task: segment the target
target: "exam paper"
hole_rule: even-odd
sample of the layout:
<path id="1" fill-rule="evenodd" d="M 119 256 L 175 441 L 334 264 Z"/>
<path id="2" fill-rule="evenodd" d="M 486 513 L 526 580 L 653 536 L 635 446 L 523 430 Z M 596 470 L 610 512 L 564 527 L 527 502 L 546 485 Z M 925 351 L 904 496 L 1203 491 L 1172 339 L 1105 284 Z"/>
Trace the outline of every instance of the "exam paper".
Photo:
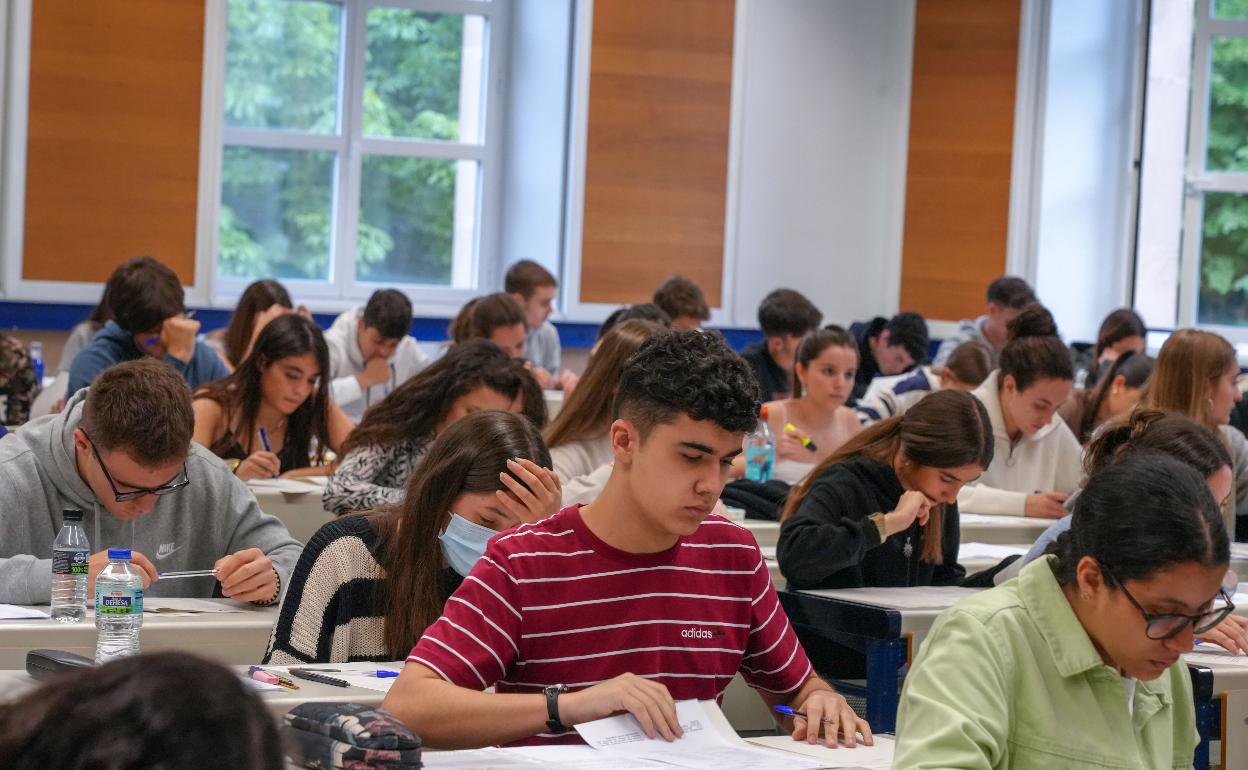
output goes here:
<path id="1" fill-rule="evenodd" d="M 1040 522 L 1036 519 L 1030 519 L 1019 516 L 972 514 L 959 512 L 959 525 L 973 524 L 978 525 L 989 525 L 1002 528 L 1034 530 L 1042 523 L 1047 525 L 1052 523 L 1048 521 Z"/>
<path id="2" fill-rule="evenodd" d="M 802 592 L 813 595 L 896 609 L 915 610 L 943 610 L 963 599 L 978 593 L 980 589 L 974 589 L 949 586 L 944 587 L 925 586 L 906 588 L 883 588 L 827 589 Z"/>
<path id="3" fill-rule="evenodd" d="M 249 488 L 256 490 L 273 490 L 288 494 L 306 494 L 319 491 L 321 486 L 291 479 L 254 479 L 246 482 Z"/>
<path id="4" fill-rule="evenodd" d="M 0 620 L 21 619 L 47 619 L 51 617 L 48 613 L 43 611 L 21 606 L 9 604 L 0 604 Z"/>
<path id="5" fill-rule="evenodd" d="M 892 765 L 895 748 L 895 743 L 891 737 L 876 735 L 873 746 L 866 746 L 860 743 L 853 749 L 843 747 L 831 749 L 822 744 L 811 745 L 804 742 L 795 741 L 789 736 L 767 736 L 745 739 L 749 743 L 772 749 L 799 754 L 819 760 L 823 768 L 864 768 L 868 770 L 889 770 Z"/>
<path id="6" fill-rule="evenodd" d="M 973 542 L 967 542 L 960 545 L 958 555 L 959 562 L 973 561 L 1000 560 L 1013 555 L 1025 555 L 1030 546 L 988 544 Z"/>
<path id="7" fill-rule="evenodd" d="M 230 602 L 188 598 L 145 598 L 144 605 L 144 613 L 171 616 L 217 613 L 241 613 L 247 611 L 241 607 Z"/>
<path id="8" fill-rule="evenodd" d="M 648 739 L 631 713 L 576 725 L 575 729 L 589 745 L 612 755 L 645 758 L 684 768 L 713 768 L 717 770 L 817 770 L 826 766 L 822 762 L 750 746 L 736 737 L 730 739 L 716 730 L 701 703 L 695 700 L 676 702 L 678 719 L 684 735 L 671 743 L 660 738 Z"/>
<path id="9" fill-rule="evenodd" d="M 1242 667 L 1248 667 L 1248 656 L 1230 652 L 1214 645 L 1206 643 L 1199 646 L 1196 651 L 1182 655 L 1186 663 L 1210 667 L 1228 665 Z"/>

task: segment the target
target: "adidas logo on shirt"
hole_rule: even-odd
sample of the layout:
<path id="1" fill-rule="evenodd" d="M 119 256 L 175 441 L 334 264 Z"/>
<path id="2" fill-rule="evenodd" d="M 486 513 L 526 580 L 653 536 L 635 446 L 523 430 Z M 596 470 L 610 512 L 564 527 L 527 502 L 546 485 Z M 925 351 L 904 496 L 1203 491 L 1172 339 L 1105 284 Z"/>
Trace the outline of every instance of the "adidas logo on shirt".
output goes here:
<path id="1" fill-rule="evenodd" d="M 688 639 L 710 639 L 716 637 L 724 636 L 724 631 L 719 631 L 713 632 L 707 629 L 691 628 L 681 630 L 681 637 Z"/>

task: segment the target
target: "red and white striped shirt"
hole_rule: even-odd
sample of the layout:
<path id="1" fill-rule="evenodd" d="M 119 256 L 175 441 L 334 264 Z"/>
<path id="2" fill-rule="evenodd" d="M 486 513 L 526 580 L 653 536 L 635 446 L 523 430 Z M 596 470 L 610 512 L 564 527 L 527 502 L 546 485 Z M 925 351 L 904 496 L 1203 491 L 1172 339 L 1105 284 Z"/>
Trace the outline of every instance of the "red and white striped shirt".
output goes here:
<path id="1" fill-rule="evenodd" d="M 654 554 L 632 554 L 609 546 L 589 532 L 576 505 L 546 519 L 492 538 L 483 556 L 406 659 L 426 666 L 450 683 L 467 688 L 530 693 L 556 683 L 580 690 L 627 672 L 663 683 L 675 699 L 720 699 L 738 670 L 751 686 L 776 693 L 794 693 L 807 681 L 813 670 L 784 613 L 752 533 L 719 516 L 710 515 L 692 535 L 681 538 L 673 548 Z M 538 735 L 535 742 L 580 741 L 574 732 L 568 736 Z"/>

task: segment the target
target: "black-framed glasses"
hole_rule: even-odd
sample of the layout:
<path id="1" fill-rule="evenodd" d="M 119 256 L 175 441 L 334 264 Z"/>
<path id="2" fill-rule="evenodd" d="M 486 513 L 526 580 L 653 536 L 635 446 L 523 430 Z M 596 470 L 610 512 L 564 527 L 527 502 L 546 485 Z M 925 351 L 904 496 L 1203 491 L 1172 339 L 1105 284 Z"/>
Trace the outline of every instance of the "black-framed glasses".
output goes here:
<path id="1" fill-rule="evenodd" d="M 93 453 L 118 503 L 133 500 L 148 495 L 161 496 L 170 494 L 188 485 L 189 481 L 185 463 L 182 464 L 181 473 L 181 478 L 160 486 L 151 488 L 135 487 L 133 491 L 123 492 L 119 491 L 116 484 L 91 437 L 83 430 L 83 435 L 87 438 Z"/>
<path id="2" fill-rule="evenodd" d="M 1204 633 L 1215 627 L 1235 611 L 1235 606 L 1224 589 L 1219 588 L 1219 595 L 1226 603 L 1222 606 L 1197 615 L 1190 615 L 1174 613 L 1149 613 L 1144 608 L 1127 589 L 1124 583 L 1106 568 L 1105 571 L 1122 590 L 1124 594 L 1146 620 L 1146 637 L 1155 640 L 1165 640 L 1175 637 L 1190 624 L 1196 634 Z"/>

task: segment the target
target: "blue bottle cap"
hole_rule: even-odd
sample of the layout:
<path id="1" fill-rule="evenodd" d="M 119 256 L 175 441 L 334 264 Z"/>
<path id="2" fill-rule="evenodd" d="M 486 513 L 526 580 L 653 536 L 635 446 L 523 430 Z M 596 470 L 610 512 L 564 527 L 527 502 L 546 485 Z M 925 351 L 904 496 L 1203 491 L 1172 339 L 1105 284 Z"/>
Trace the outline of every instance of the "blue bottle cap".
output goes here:
<path id="1" fill-rule="evenodd" d="M 108 551 L 108 557 L 110 561 L 117 560 L 130 561 L 132 557 L 131 554 L 131 549 L 117 548 L 110 548 Z"/>

